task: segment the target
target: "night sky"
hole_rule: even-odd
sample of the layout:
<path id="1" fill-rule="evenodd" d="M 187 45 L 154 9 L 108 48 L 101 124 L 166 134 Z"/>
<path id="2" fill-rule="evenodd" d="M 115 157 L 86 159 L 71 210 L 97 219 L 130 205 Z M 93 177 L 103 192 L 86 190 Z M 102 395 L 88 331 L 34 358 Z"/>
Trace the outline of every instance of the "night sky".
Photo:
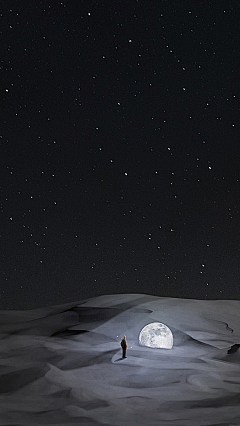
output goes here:
<path id="1" fill-rule="evenodd" d="M 123 293 L 146 293 L 158 296 L 203 299 L 240 299 L 240 198 L 239 133 L 240 18 L 238 1 L 114 1 L 92 2 L 79 0 L 10 2 L 6 1 L 2 9 L 1 90 L 1 128 L 0 151 L 1 170 L 0 249 L 0 309 L 28 309 L 75 301 L 104 294 Z"/>

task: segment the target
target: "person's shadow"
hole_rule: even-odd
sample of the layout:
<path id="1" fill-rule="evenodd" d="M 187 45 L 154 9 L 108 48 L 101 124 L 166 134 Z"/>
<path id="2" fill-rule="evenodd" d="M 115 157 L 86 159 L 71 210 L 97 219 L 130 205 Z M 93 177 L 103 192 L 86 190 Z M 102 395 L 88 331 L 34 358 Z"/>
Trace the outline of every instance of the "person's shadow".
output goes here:
<path id="1" fill-rule="evenodd" d="M 116 362 L 120 361 L 127 358 L 127 357 L 124 358 L 122 357 L 114 361 Z"/>

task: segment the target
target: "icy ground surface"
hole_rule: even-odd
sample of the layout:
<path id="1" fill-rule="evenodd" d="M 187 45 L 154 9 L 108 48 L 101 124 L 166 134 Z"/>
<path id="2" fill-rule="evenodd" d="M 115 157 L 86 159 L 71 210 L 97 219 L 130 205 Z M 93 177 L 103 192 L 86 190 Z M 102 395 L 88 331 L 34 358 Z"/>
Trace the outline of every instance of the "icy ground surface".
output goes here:
<path id="1" fill-rule="evenodd" d="M 0 426 L 78 425 L 89 426 L 111 425 L 166 426 L 240 426 L 240 301 L 204 301 L 164 298 L 138 294 L 105 295 L 70 304 L 32 311 L 0 311 Z M 172 350 L 148 348 L 138 345 L 138 336 L 144 326 L 154 321 L 166 324 L 173 333 L 173 346 Z M 124 334 L 128 339 L 127 359 L 122 360 L 120 342 Z"/>

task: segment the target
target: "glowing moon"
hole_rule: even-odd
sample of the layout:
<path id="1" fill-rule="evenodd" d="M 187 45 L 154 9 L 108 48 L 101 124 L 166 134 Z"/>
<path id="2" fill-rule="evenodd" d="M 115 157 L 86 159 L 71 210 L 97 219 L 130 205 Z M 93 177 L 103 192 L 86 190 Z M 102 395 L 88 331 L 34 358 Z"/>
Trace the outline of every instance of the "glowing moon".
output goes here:
<path id="1" fill-rule="evenodd" d="M 167 326 L 162 323 L 156 322 L 147 325 L 142 329 L 139 335 L 139 343 L 141 346 L 145 346 L 153 348 L 157 348 L 172 349 L 173 345 L 173 336 L 171 331 Z"/>

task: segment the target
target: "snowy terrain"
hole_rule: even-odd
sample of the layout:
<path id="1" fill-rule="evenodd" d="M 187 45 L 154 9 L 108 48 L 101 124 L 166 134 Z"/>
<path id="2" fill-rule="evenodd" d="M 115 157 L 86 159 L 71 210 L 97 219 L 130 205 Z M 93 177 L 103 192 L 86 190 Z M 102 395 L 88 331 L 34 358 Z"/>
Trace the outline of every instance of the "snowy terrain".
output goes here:
<path id="1" fill-rule="evenodd" d="M 137 294 L 122 294 L 96 297 L 78 302 L 31 311 L 0 311 L 0 426 L 78 425 L 91 426 L 105 425 L 174 426 L 240 426 L 240 301 L 208 301 L 166 298 Z M 165 323 L 173 331 L 173 349 L 156 349 L 140 346 L 138 342 L 139 333 L 144 326 L 155 321 Z M 128 346 L 126 359 L 122 359 L 120 341 L 126 334 Z"/>

